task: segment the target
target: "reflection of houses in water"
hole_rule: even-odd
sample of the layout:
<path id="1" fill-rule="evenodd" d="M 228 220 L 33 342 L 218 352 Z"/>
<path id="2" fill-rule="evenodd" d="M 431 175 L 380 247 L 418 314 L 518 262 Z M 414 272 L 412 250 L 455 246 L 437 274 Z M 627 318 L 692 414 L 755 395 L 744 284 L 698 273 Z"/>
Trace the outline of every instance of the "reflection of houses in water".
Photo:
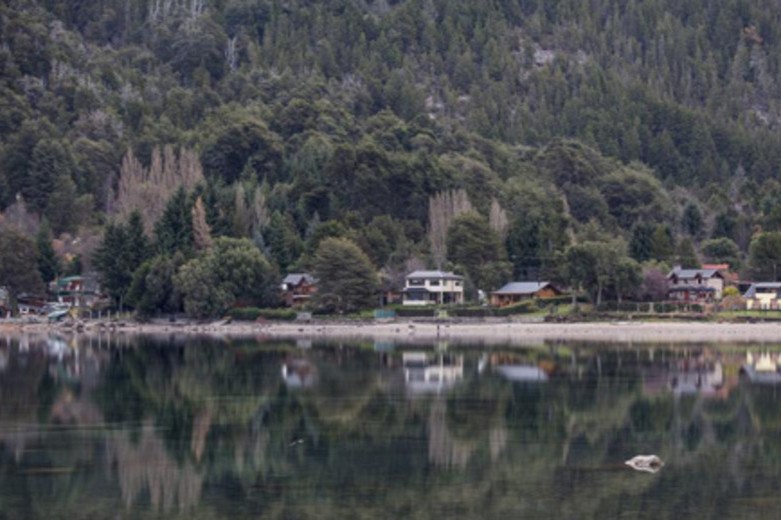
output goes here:
<path id="1" fill-rule="evenodd" d="M 767 384 L 777 384 L 781 383 L 781 373 L 778 368 L 781 362 L 777 353 L 772 354 L 768 352 L 755 354 L 748 352 L 744 363 L 741 368 L 741 372 L 747 376 L 752 383 Z"/>
<path id="2" fill-rule="evenodd" d="M 300 358 L 296 358 L 284 362 L 281 369 L 281 374 L 285 384 L 289 388 L 308 388 L 315 384 L 317 377 L 316 367 L 311 362 L 306 359 Z"/>
<path id="3" fill-rule="evenodd" d="M 699 394 L 710 396 L 726 397 L 724 371 L 722 361 L 706 361 L 686 359 L 673 361 L 670 365 L 655 365 L 645 369 L 643 373 L 643 393 L 652 395 L 670 391 L 677 395 L 690 394 Z"/>
<path id="4" fill-rule="evenodd" d="M 534 364 L 529 363 L 525 363 L 519 358 L 510 354 L 493 354 L 490 358 L 490 363 L 493 368 L 493 371 L 505 379 L 514 382 L 529 383 L 544 382 L 548 381 L 549 377 L 547 373 L 540 367 Z"/>
<path id="5" fill-rule="evenodd" d="M 424 352 L 406 352 L 402 355 L 405 386 L 409 392 L 414 394 L 423 393 L 438 393 L 451 387 L 463 379 L 463 356 L 457 356 L 440 353 L 430 355 Z"/>

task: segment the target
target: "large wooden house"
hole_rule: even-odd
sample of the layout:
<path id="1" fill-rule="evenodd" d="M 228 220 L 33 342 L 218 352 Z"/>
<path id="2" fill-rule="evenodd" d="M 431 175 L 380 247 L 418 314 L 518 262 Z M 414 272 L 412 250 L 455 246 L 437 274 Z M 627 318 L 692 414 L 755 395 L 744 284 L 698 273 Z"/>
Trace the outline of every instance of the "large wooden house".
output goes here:
<path id="1" fill-rule="evenodd" d="M 538 282 L 512 282 L 507 284 L 498 290 L 490 293 L 490 305 L 498 307 L 503 307 L 519 303 L 524 300 L 539 298 L 548 298 L 561 295 L 563 292 L 551 283 L 546 281 Z"/>
<path id="2" fill-rule="evenodd" d="M 281 285 L 281 297 L 286 306 L 291 307 L 300 307 L 306 304 L 317 291 L 317 280 L 311 275 L 307 273 L 291 273 L 284 278 Z"/>

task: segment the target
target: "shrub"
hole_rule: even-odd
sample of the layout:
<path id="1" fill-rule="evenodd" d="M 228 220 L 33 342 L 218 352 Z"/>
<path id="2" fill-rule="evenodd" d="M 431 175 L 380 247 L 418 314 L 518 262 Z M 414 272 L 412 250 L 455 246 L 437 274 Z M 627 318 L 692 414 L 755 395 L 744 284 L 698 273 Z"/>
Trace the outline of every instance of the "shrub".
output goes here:
<path id="1" fill-rule="evenodd" d="M 297 311 L 290 309 L 264 309 L 253 307 L 243 307 L 239 308 L 233 308 L 228 311 L 228 316 L 232 319 L 238 321 L 255 321 L 260 318 L 271 320 L 288 321 L 292 321 L 296 319 Z"/>
<path id="2" fill-rule="evenodd" d="M 539 302 L 542 300 L 526 300 L 514 305 L 495 309 L 494 312 L 496 316 L 509 316 L 517 314 L 524 314 L 534 312 L 540 309 Z"/>

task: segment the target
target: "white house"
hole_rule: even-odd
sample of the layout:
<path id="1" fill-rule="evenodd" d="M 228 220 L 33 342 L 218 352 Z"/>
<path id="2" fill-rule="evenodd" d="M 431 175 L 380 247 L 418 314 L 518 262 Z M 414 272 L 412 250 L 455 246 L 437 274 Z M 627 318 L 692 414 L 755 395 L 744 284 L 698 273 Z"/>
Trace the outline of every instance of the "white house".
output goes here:
<path id="1" fill-rule="evenodd" d="M 749 310 L 754 309 L 765 310 L 772 309 L 774 310 L 781 309 L 781 283 L 773 282 L 765 282 L 761 283 L 753 283 L 749 288 L 744 295 L 746 302 L 746 308 Z"/>
<path id="2" fill-rule="evenodd" d="M 406 276 L 405 287 L 403 294 L 403 305 L 455 304 L 464 303 L 464 278 L 451 272 L 435 271 L 415 271 Z"/>
<path id="3" fill-rule="evenodd" d="M 668 275 L 669 286 L 668 293 L 668 299 L 695 302 L 719 300 L 721 298 L 724 287 L 724 277 L 717 269 L 683 269 L 677 265 Z"/>

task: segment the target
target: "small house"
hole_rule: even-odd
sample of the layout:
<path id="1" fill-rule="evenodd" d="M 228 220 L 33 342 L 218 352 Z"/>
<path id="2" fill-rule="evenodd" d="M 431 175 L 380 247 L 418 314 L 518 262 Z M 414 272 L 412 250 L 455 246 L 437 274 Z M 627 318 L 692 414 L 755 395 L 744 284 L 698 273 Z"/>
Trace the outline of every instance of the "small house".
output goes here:
<path id="1" fill-rule="evenodd" d="M 44 298 L 38 296 L 25 293 L 21 293 L 17 298 L 17 306 L 19 314 L 23 316 L 34 315 L 38 315 L 42 314 L 46 303 Z"/>
<path id="2" fill-rule="evenodd" d="M 701 302 L 708 302 L 721 299 L 724 286 L 724 277 L 718 269 L 686 269 L 676 266 L 667 276 L 669 282 L 668 299 L 673 300 L 696 303 Z"/>
<path id="3" fill-rule="evenodd" d="M 749 310 L 776 310 L 781 309 L 781 283 L 775 282 L 763 282 L 759 283 L 753 283 L 743 295 L 746 301 L 746 308 Z"/>
<path id="4" fill-rule="evenodd" d="M 416 305 L 447 304 L 461 304 L 464 300 L 464 278 L 451 272 L 418 270 L 407 275 L 405 279 L 405 287 L 403 291 L 403 305 L 412 306 Z"/>
<path id="5" fill-rule="evenodd" d="M 50 290 L 55 296 L 58 303 L 64 304 L 70 307 L 82 307 L 91 308 L 106 297 L 101 294 L 97 275 L 93 274 L 86 274 L 82 276 L 72 276 L 60 278 L 52 282 L 50 286 Z"/>
<path id="6" fill-rule="evenodd" d="M 284 278 L 281 285 L 281 297 L 286 306 L 291 307 L 300 307 L 306 304 L 317 291 L 317 280 L 311 275 L 307 273 L 291 273 Z"/>
<path id="7" fill-rule="evenodd" d="M 490 305 L 498 307 L 503 307 L 516 304 L 524 300 L 540 298 L 549 298 L 561 295 L 562 291 L 549 282 L 544 281 L 542 282 L 512 282 L 507 284 L 498 290 L 490 293 Z"/>

